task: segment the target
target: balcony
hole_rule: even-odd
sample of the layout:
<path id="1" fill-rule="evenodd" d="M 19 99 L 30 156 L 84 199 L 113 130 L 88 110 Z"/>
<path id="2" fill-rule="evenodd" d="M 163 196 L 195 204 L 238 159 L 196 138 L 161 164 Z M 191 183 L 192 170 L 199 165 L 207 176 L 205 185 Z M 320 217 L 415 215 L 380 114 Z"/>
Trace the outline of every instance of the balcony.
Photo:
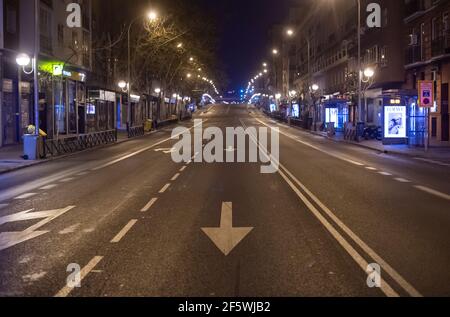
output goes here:
<path id="1" fill-rule="evenodd" d="M 439 37 L 432 41 L 432 57 L 435 57 L 447 54 L 450 54 L 450 31 L 449 34 L 444 35 Z"/>
<path id="2" fill-rule="evenodd" d="M 426 9 L 424 0 L 411 0 L 406 4 L 405 13 L 406 18 L 405 20 L 409 21 L 413 19 L 417 16 L 420 16 Z"/>
<path id="3" fill-rule="evenodd" d="M 406 65 L 414 64 L 415 63 L 420 62 L 423 60 L 422 57 L 422 46 L 420 45 L 412 45 L 414 46 L 409 46 L 406 51 Z"/>

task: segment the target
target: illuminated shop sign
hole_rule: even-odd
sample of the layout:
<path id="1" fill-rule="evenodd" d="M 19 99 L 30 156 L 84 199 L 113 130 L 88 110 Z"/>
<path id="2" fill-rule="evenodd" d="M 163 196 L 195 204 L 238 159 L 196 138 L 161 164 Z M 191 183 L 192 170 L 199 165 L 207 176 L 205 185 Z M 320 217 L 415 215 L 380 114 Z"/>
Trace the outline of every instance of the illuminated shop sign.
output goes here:
<path id="1" fill-rule="evenodd" d="M 399 139 L 407 137 L 407 114 L 406 107 L 398 105 L 400 106 L 384 106 L 384 134 L 385 138 L 390 139 Z"/>

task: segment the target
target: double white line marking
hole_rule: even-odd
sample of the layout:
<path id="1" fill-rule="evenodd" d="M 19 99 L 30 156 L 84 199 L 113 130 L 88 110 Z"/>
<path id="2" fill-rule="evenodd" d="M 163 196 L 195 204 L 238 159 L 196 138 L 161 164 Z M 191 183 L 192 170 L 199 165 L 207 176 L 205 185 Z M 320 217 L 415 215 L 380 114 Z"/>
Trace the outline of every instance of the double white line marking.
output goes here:
<path id="1" fill-rule="evenodd" d="M 281 176 L 311 212 L 328 231 L 333 237 L 344 249 L 365 273 L 370 262 L 365 259 L 348 241 L 337 229 L 341 230 L 344 233 L 361 249 L 374 261 L 382 267 L 383 271 L 389 275 L 405 292 L 414 297 L 421 297 L 422 295 L 382 258 L 349 228 L 303 184 L 282 164 L 275 158 L 270 155 L 267 149 L 261 145 L 253 134 L 249 134 L 250 139 L 259 147 L 268 159 L 279 164 L 279 173 Z M 382 278 L 381 290 L 387 297 L 397 297 L 400 295 Z M 331 219 L 333 224 L 324 217 L 323 213 Z M 322 210 L 322 213 L 314 204 L 314 202 Z M 245 129 L 246 127 L 244 123 L 241 119 L 241 123 Z"/>

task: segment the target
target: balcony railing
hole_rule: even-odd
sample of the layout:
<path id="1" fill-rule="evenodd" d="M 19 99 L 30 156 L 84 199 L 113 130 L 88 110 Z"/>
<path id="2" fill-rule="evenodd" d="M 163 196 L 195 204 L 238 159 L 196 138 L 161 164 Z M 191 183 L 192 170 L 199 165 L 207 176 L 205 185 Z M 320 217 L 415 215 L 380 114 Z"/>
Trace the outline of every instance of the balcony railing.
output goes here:
<path id="1" fill-rule="evenodd" d="M 410 0 L 406 5 L 406 9 L 405 7 L 406 15 L 404 16 L 409 17 L 415 15 L 415 14 L 423 12 L 425 9 L 425 4 L 424 0 Z"/>
<path id="2" fill-rule="evenodd" d="M 450 54 L 450 31 L 449 34 L 444 35 L 439 37 L 432 41 L 432 57 L 441 56 L 441 55 Z"/>
<path id="3" fill-rule="evenodd" d="M 409 46 L 406 51 L 406 63 L 407 65 L 415 63 L 420 62 L 423 60 L 422 57 L 422 46 L 420 45 L 415 45 L 413 46 Z"/>

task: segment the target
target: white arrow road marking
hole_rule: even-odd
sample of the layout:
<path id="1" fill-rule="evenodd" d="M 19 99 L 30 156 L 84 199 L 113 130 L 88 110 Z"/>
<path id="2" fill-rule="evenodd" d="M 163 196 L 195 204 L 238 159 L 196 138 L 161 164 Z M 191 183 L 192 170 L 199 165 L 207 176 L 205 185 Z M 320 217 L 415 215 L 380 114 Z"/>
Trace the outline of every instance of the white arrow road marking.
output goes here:
<path id="1" fill-rule="evenodd" d="M 72 209 L 76 206 L 68 206 L 66 208 L 46 211 L 36 212 L 30 212 L 34 210 L 32 209 L 28 210 L 14 214 L 6 216 L 0 218 L 0 225 L 7 223 L 12 222 L 36 219 L 45 218 L 39 222 L 20 232 L 4 232 L 0 233 L 0 251 L 34 238 L 49 232 L 50 231 L 37 231 L 38 229 L 60 216 Z"/>
<path id="2" fill-rule="evenodd" d="M 153 150 L 156 152 L 163 152 L 164 154 L 168 154 L 176 152 L 176 149 L 174 148 L 160 148 Z"/>
<path id="3" fill-rule="evenodd" d="M 233 228 L 232 219 L 232 202 L 224 202 L 222 205 L 220 228 L 202 228 L 202 230 L 212 241 L 224 254 L 227 257 L 233 249 L 254 229 L 253 227 Z"/>

